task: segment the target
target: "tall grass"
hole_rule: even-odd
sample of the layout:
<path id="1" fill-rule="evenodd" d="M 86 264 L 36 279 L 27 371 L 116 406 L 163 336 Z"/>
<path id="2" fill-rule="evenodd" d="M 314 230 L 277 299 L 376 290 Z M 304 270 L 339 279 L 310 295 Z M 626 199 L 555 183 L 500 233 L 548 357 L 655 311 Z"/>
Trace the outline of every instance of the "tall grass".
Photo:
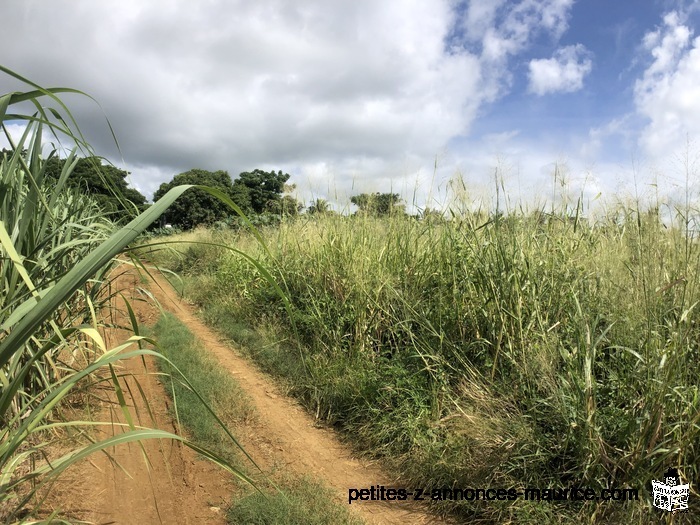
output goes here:
<path id="1" fill-rule="evenodd" d="M 628 503 L 592 502 L 551 505 L 528 502 L 465 502 L 451 505 L 463 516 L 498 523 L 572 523 L 584 519 L 598 523 L 647 523 L 654 513 L 649 499 L 650 483 L 673 465 L 696 492 L 700 471 L 700 319 L 698 314 L 700 247 L 684 221 L 668 225 L 654 208 L 618 207 L 596 225 L 568 213 L 521 212 L 492 217 L 469 213 L 451 220 L 333 216 L 300 220 L 264 232 L 273 248 L 257 257 L 275 267 L 275 276 L 288 287 L 297 334 L 289 330 L 289 315 L 270 286 L 234 253 L 191 244 L 169 263 L 190 273 L 185 291 L 203 307 L 206 317 L 233 338 L 244 341 L 265 367 L 288 379 L 291 389 L 320 417 L 346 431 L 356 445 L 383 458 L 400 470 L 407 485 L 437 487 L 557 487 L 577 484 L 594 488 L 630 487 L 639 489 L 641 501 Z M 254 240 L 242 233 L 210 232 L 216 241 L 255 254 Z M 263 345 L 242 328 L 246 324 L 271 334 Z M 297 357 L 295 343 L 303 344 L 304 364 Z M 678 522 L 692 522 L 690 515 L 678 515 Z"/>
<path id="2" fill-rule="evenodd" d="M 177 439 L 248 481 L 243 473 L 215 454 L 172 433 L 138 426 L 125 403 L 121 402 L 127 423 L 110 438 L 78 447 L 59 458 L 49 458 L 46 451 L 52 443 L 52 434 L 68 427 L 84 428 L 107 423 L 84 421 L 62 421 L 60 404 L 88 383 L 107 382 L 116 392 L 122 388 L 114 368 L 122 359 L 150 355 L 164 359 L 159 353 L 145 348 L 134 320 L 132 336 L 113 348 L 106 347 L 102 334 L 106 311 L 113 293 L 109 273 L 115 260 L 188 186 L 173 189 L 163 199 L 122 227 L 112 224 L 91 200 L 66 187 L 66 181 L 75 164 L 77 152 L 92 153 L 58 94 L 77 91 L 69 89 L 45 89 L 1 66 L 0 71 L 29 87 L 29 91 L 0 95 L 0 123 L 12 147 L 0 159 L 0 520 L 6 523 L 23 522 L 35 515 L 41 503 L 40 490 L 70 465 L 92 453 L 118 444 L 147 439 Z M 44 131 L 75 145 L 57 182 L 44 176 L 46 163 L 42 141 Z M 5 127 L 7 121 L 20 121 L 26 124 L 26 131 L 18 142 L 14 144 Z M 35 109 L 33 114 L 21 113 L 26 105 Z M 211 410 L 205 403 L 202 410 Z"/>

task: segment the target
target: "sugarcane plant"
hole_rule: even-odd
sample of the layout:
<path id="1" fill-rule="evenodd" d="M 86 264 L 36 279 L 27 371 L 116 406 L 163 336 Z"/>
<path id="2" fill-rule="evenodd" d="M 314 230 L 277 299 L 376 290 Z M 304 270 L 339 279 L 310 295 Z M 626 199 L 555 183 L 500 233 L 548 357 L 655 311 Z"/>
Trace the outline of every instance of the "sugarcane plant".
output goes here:
<path id="1" fill-rule="evenodd" d="M 0 95 L 0 123 L 10 147 L 1 152 L 0 165 L 0 523 L 21 523 L 36 517 L 46 486 L 68 467 L 88 455 L 122 443 L 161 438 L 179 440 L 247 482 L 252 482 L 243 472 L 215 454 L 176 434 L 135 424 L 122 397 L 117 396 L 127 417 L 124 430 L 98 442 L 94 439 L 57 458 L 48 458 L 46 452 L 53 433 L 70 428 L 89 429 L 105 423 L 90 421 L 64 421 L 60 416 L 61 402 L 86 383 L 108 382 L 116 392 L 122 387 L 114 368 L 120 361 L 139 356 L 165 357 L 153 348 L 157 342 L 142 336 L 134 325 L 131 337 L 109 349 L 100 332 L 105 323 L 104 313 L 116 291 L 111 285 L 116 257 L 129 251 L 131 245 L 189 186 L 176 187 L 142 214 L 134 212 L 132 221 L 119 227 L 90 198 L 69 187 L 67 180 L 80 155 L 94 154 L 61 96 L 65 93 L 85 94 L 71 88 L 44 88 L 0 65 L 0 71 L 29 89 Z M 47 156 L 44 135 L 50 135 L 56 144 L 67 143 L 71 148 L 58 178 L 46 176 L 47 160 L 61 153 L 54 148 Z M 13 138 L 8 129 L 10 122 L 24 129 L 20 139 Z M 201 188 L 225 200 L 229 200 L 214 189 Z M 205 403 L 205 409 L 217 417 Z M 235 445 L 236 439 L 226 430 Z"/>

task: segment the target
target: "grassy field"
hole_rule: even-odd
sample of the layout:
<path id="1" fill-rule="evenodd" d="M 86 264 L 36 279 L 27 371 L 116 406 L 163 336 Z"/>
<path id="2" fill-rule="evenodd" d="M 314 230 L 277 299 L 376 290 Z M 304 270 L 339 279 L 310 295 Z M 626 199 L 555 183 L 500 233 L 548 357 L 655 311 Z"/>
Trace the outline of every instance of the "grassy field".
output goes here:
<path id="1" fill-rule="evenodd" d="M 675 222 L 662 219 L 657 209 L 619 206 L 594 225 L 566 214 L 516 213 L 498 217 L 469 214 L 451 220 L 396 217 L 338 216 L 305 217 L 262 232 L 271 251 L 265 252 L 251 235 L 232 231 L 197 231 L 178 237 L 183 243 L 176 251 L 160 252 L 159 262 L 184 274 L 184 293 L 201 307 L 208 322 L 243 346 L 269 371 L 281 377 L 314 414 L 342 431 L 358 449 L 382 459 L 400 473 L 405 487 L 552 488 L 572 486 L 639 489 L 639 502 L 570 502 L 497 501 L 435 502 L 436 510 L 490 523 L 646 523 L 660 513 L 650 502 L 651 479 L 661 479 L 667 468 L 675 466 L 696 492 L 700 471 L 700 327 L 698 318 L 700 249 L 689 227 L 688 210 Z M 253 254 L 268 266 L 291 300 L 291 310 L 251 263 L 222 245 Z M 691 522 L 691 514 L 678 514 L 676 523 Z"/>
<path id="2" fill-rule="evenodd" d="M 594 225 L 565 213 L 515 213 L 497 217 L 465 213 L 451 219 L 323 215 L 298 219 L 263 231 L 269 251 L 251 234 L 227 230 L 184 233 L 180 251 L 161 251 L 159 262 L 183 273 L 186 295 L 199 304 L 209 322 L 242 345 L 268 370 L 279 376 L 318 418 L 342 430 L 357 449 L 381 458 L 401 475 L 403 486 L 430 488 L 555 488 L 572 486 L 639 489 L 640 502 L 568 502 L 498 501 L 435 502 L 435 510 L 487 523 L 646 523 L 659 517 L 649 500 L 650 482 L 675 466 L 696 497 L 700 470 L 700 327 L 698 318 L 700 253 L 689 208 L 674 212 L 673 221 L 653 207 L 619 206 Z M 30 522 L 40 505 L 40 489 L 72 463 L 100 449 L 135 440 L 184 437 L 126 424 L 124 434 L 80 447 L 48 463 L 43 454 L 66 427 L 85 432 L 100 422 L 62 420 L 61 403 L 97 380 L 121 388 L 112 368 L 124 358 L 153 354 L 138 335 L 108 349 L 99 333 L 108 321 L 99 314 L 111 298 L 109 266 L 185 188 L 175 189 L 124 228 L 109 221 L 93 202 L 64 186 L 77 154 L 91 152 L 57 94 L 66 90 L 47 91 L 1 67 L 30 91 L 0 95 L 0 121 L 27 121 L 27 133 L 0 158 L 0 521 Z M 58 181 L 46 180 L 43 132 L 55 132 L 77 145 Z M 303 504 L 288 507 L 289 499 L 262 503 L 253 496 L 231 516 L 232 521 L 297 514 L 300 523 L 309 516 Z M 218 442 L 200 449 L 232 472 L 242 474 Z M 676 514 L 674 523 L 692 523 L 695 514 Z M 18 115 L 23 103 L 32 104 L 36 115 Z M 199 396 L 208 397 L 206 381 Z"/>
<path id="3" fill-rule="evenodd" d="M 47 90 L 0 65 L 0 71 L 27 87 L 28 91 L 0 95 L 0 130 L 11 146 L 0 153 L 0 523 L 65 523 L 60 510 L 42 509 L 53 483 L 66 469 L 92 454 L 120 445 L 151 439 L 176 439 L 242 480 L 240 490 L 245 493 L 230 510 L 229 523 L 305 524 L 312 523 L 357 523 L 344 508 L 329 506 L 327 490 L 312 480 L 279 477 L 284 492 L 272 490 L 263 478 L 259 488 L 268 489 L 265 496 L 251 488 L 255 485 L 248 476 L 235 439 L 223 423 L 233 427 L 238 419 L 249 417 L 250 407 L 231 379 L 200 355 L 194 355 L 190 349 L 165 355 L 148 347 L 156 341 L 143 335 L 127 300 L 126 312 L 116 312 L 112 299 L 122 292 L 114 268 L 122 263 L 141 265 L 130 246 L 188 187 L 179 185 L 141 214 L 126 214 L 116 223 L 85 190 L 69 187 L 68 180 L 80 157 L 96 158 L 59 94 L 80 92 L 66 88 Z M 141 426 L 141 420 L 124 398 L 125 375 L 120 368 L 123 360 L 151 355 L 172 375 L 182 419 L 194 441 L 170 432 Z M 158 329 L 164 330 L 162 345 L 172 348 L 191 346 L 192 336 L 174 320 L 164 319 Z M 44 136 L 76 146 L 68 153 L 58 178 L 47 176 L 47 165 L 60 151 L 46 146 Z M 106 402 L 111 390 L 125 422 L 92 420 L 91 408 Z M 112 329 L 127 329 L 127 334 L 111 348 L 105 344 L 105 334 Z M 25 133 L 15 141 L 5 126 L 24 122 Z M 114 434 L 97 441 L 94 428 L 107 426 Z M 230 200 L 205 187 L 230 206 Z M 21 113 L 29 107 L 33 114 Z M 125 201 L 117 191 L 114 196 Z"/>

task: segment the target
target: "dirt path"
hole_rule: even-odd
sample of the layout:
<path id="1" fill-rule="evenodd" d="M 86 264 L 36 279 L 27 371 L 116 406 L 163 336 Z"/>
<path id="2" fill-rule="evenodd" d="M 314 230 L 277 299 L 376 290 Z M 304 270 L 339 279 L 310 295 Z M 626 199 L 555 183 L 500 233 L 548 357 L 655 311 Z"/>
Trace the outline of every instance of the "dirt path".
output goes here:
<path id="1" fill-rule="evenodd" d="M 335 492 L 338 502 L 344 505 L 348 503 L 348 489 L 369 487 L 373 485 L 400 486 L 373 463 L 357 459 L 332 430 L 317 427 L 314 420 L 293 400 L 283 395 L 271 379 L 221 341 L 195 314 L 191 306 L 180 299 L 164 278 L 156 277 L 157 283 L 148 287 L 164 309 L 173 313 L 201 340 L 205 348 L 232 374 L 253 402 L 258 417 L 236 428 L 237 437 L 254 460 L 266 471 L 277 468 L 299 475 L 308 475 L 323 482 Z M 146 446 L 152 464 L 150 476 L 138 445 L 115 450 L 115 457 L 133 479 L 111 465 L 104 455 L 78 467 L 60 483 L 69 487 L 69 493 L 59 493 L 58 499 L 77 516 L 96 523 L 143 524 L 224 523 L 223 509 L 233 491 L 232 484 L 219 469 L 195 457 L 189 449 L 170 443 L 151 443 Z M 444 522 L 425 512 L 425 505 L 408 501 L 380 502 L 358 502 L 352 503 L 351 511 L 372 525 L 419 525 Z M 173 431 L 173 422 L 167 415 L 167 397 L 160 383 L 151 376 L 139 376 L 160 428 Z M 139 323 L 153 324 L 159 312 L 152 306 L 134 302 Z M 140 286 L 131 272 L 131 294 Z M 143 370 L 140 362 L 127 365 L 131 371 Z"/>
<path id="2" fill-rule="evenodd" d="M 283 395 L 271 379 L 221 341 L 219 337 L 196 316 L 191 306 L 181 300 L 164 278 L 156 277 L 158 286 L 151 286 L 150 290 L 164 308 L 174 314 L 201 340 L 205 347 L 236 380 L 253 401 L 258 415 L 257 421 L 238 428 L 238 432 L 245 431 L 239 437 L 244 447 L 253 458 L 265 468 L 280 467 L 300 475 L 308 474 L 324 481 L 326 485 L 335 490 L 339 503 L 348 504 L 348 488 L 362 488 L 374 485 L 400 486 L 375 465 L 355 458 L 349 448 L 343 444 L 332 430 L 317 427 L 313 418 L 295 401 Z M 397 525 L 445 523 L 426 513 L 425 509 L 408 501 L 381 502 L 361 501 L 352 503 L 351 508 L 370 525 Z"/>
<path id="3" fill-rule="evenodd" d="M 224 509 L 234 489 L 232 482 L 222 470 L 211 463 L 201 459 L 190 449 L 178 442 L 154 440 L 145 440 L 142 449 L 138 442 L 108 449 L 109 456 L 99 453 L 68 469 L 54 485 L 47 507 L 61 510 L 61 516 L 97 524 L 141 525 L 152 524 L 201 524 L 222 525 L 226 523 Z M 126 360 L 118 373 L 134 376 L 126 378 L 124 391 L 127 403 L 140 420 L 135 423 L 176 433 L 174 422 L 168 412 L 169 407 L 168 398 L 163 387 L 153 373 L 157 369 L 152 359 L 146 359 L 146 370 L 141 359 Z M 100 396 L 104 400 L 96 413 L 92 413 L 92 421 L 111 421 L 123 423 L 124 419 L 112 389 L 105 388 Z M 158 309 L 142 301 L 130 301 L 140 322 L 145 324 L 154 323 L 158 317 Z M 106 330 L 104 336 L 109 348 L 124 342 L 132 334 L 119 330 Z M 126 275 L 118 277 L 117 286 L 125 289 L 125 295 L 136 296 L 136 275 Z M 103 439 L 121 431 L 118 427 L 104 427 L 94 438 Z M 123 304 L 118 304 L 117 321 L 122 325 L 128 325 Z M 149 462 L 144 459 L 144 450 Z M 142 397 L 148 401 L 148 408 Z"/>

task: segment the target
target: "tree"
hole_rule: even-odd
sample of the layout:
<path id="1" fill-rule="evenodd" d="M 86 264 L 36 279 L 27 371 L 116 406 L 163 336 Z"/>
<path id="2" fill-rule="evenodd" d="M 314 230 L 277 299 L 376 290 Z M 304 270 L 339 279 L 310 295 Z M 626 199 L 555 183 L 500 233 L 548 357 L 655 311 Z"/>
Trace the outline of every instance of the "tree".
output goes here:
<path id="1" fill-rule="evenodd" d="M 175 176 L 171 182 L 162 184 L 154 195 L 154 202 L 162 197 L 169 189 L 182 184 L 204 185 L 220 189 L 247 215 L 269 213 L 277 215 L 298 213 L 300 204 L 291 196 L 282 197 L 289 175 L 282 172 L 267 172 L 257 169 L 251 172 L 243 172 L 234 180 L 224 171 L 211 172 L 199 169 L 193 169 Z M 188 191 L 173 204 L 165 214 L 165 220 L 175 226 L 185 229 L 191 229 L 200 224 L 207 225 L 229 218 L 233 213 L 231 209 L 210 194 L 198 189 Z"/>
<path id="2" fill-rule="evenodd" d="M 378 216 L 385 216 L 397 213 L 401 214 L 405 213 L 405 205 L 401 203 L 401 198 L 399 194 L 389 193 L 377 193 L 371 194 L 362 194 L 351 197 L 351 202 L 358 207 L 360 212 Z"/>
<path id="3" fill-rule="evenodd" d="M 323 215 L 327 214 L 331 212 L 330 204 L 326 200 L 321 198 L 318 198 L 313 201 L 308 208 L 308 213 L 312 215 Z"/>
<path id="4" fill-rule="evenodd" d="M 79 159 L 67 180 L 67 184 L 71 187 L 76 187 L 93 196 L 104 210 L 119 217 L 127 215 L 135 211 L 131 203 L 141 212 L 146 207 L 146 198 L 135 189 L 128 187 L 127 182 L 128 172 L 108 164 L 103 166 L 101 157 L 92 156 Z M 47 177 L 58 179 L 65 165 L 66 160 L 54 156 L 47 160 L 45 173 Z"/>
<path id="5" fill-rule="evenodd" d="M 183 229 L 191 229 L 201 224 L 208 225 L 220 220 L 224 220 L 231 215 L 232 210 L 217 198 L 202 190 L 195 188 L 187 191 L 170 206 L 164 215 L 165 221 Z M 181 185 L 188 184 L 203 185 L 219 189 L 232 199 L 245 213 L 250 211 L 249 193 L 241 188 L 235 188 L 229 174 L 225 171 L 212 172 L 200 169 L 193 169 L 186 172 L 176 175 L 170 183 L 162 183 L 154 195 L 154 201 L 158 200 L 172 188 Z"/>
<path id="6" fill-rule="evenodd" d="M 304 205 L 291 195 L 283 195 L 281 199 L 279 204 L 280 212 L 283 216 L 293 217 L 297 216 L 302 210 Z"/>
<path id="7" fill-rule="evenodd" d="M 266 172 L 256 168 L 253 172 L 242 172 L 233 182 L 233 186 L 236 191 L 241 192 L 247 191 L 249 199 L 250 206 L 253 212 L 260 214 L 266 212 L 278 213 L 282 210 L 281 205 L 282 195 L 284 191 L 286 182 L 291 176 L 279 170 L 276 174 L 274 171 Z"/>
<path id="8" fill-rule="evenodd" d="M 285 217 L 296 217 L 305 206 L 291 194 L 296 188 L 295 184 L 288 185 L 284 183 L 283 190 L 284 194 L 273 200 L 268 200 L 268 201 L 265 213 L 270 213 Z"/>

